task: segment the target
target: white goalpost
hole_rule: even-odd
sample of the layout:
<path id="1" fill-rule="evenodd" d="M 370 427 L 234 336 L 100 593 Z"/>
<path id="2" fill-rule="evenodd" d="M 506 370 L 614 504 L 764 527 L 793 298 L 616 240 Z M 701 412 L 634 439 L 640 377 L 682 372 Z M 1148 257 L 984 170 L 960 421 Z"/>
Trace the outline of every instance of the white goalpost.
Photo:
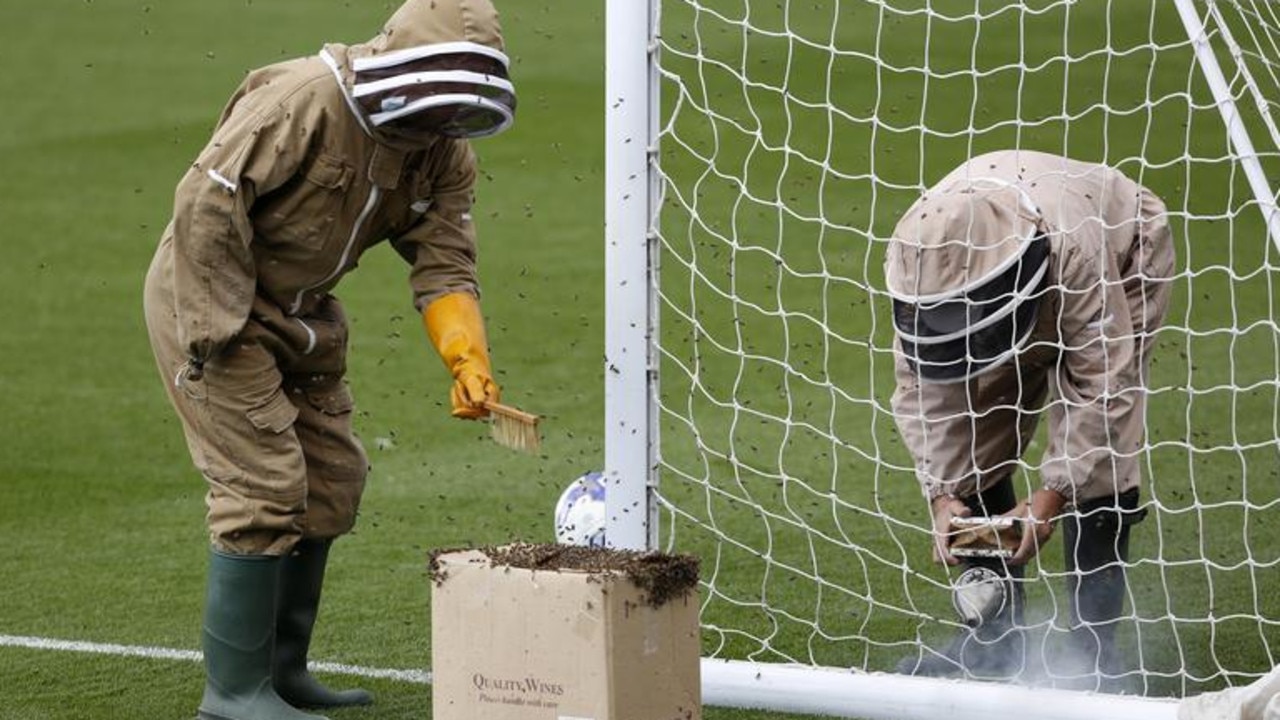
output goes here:
<path id="1" fill-rule="evenodd" d="M 607 0 L 605 449 L 609 544 L 692 553 L 702 558 L 703 687 L 706 704 L 857 718 L 1113 717 L 1175 719 L 1180 699 L 1256 681 L 1280 663 L 1280 374 L 1280 5 L 1256 0 Z M 936 646 L 961 627 L 951 606 L 952 572 L 930 562 L 930 518 L 889 404 L 894 382 L 893 318 L 881 267 L 890 230 L 919 194 L 964 160 L 1001 148 L 1048 152 L 1115 167 L 1164 198 L 1178 258 L 1171 309 L 1154 342 L 1141 461 L 1143 522 L 1133 526 L 1125 603 L 1117 638 L 1124 660 L 1110 694 L 1072 692 L 1070 680 L 1034 659 L 1055 649 L 1069 620 L 1060 536 L 1027 567 L 1025 633 L 1033 651 L 1015 684 L 893 675 L 896 660 L 923 646 Z M 1019 498 L 1039 486 L 1043 428 L 1013 475 Z"/>

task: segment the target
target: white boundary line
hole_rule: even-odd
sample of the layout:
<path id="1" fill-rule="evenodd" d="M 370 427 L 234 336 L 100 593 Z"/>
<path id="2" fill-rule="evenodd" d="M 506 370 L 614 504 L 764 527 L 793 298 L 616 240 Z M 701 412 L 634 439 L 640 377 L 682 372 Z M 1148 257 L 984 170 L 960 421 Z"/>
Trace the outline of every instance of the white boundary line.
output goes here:
<path id="1" fill-rule="evenodd" d="M 204 658 L 199 651 L 155 647 L 86 642 L 24 636 L 0 635 L 0 647 L 9 647 L 39 650 L 47 650 L 126 657 L 200 662 Z M 428 685 L 431 681 L 431 673 L 424 670 L 412 670 L 373 668 L 338 663 L 313 661 L 308 664 L 311 669 L 319 672 L 378 679 L 386 679 Z"/>
<path id="2" fill-rule="evenodd" d="M 1179 704 L 1175 701 L 1118 695 L 1103 695 L 977 682 L 947 681 L 890 675 L 816 669 L 807 667 L 770 665 L 707 659 L 701 661 L 702 699 L 704 705 L 806 713 L 873 720 L 932 720 L 940 716 L 953 720 L 989 720 L 993 717 L 1012 717 L 1036 706 L 1047 720 L 1075 720 L 1120 717 L 1130 720 L 1177 720 Z M 197 651 L 20 636 L 0 635 L 0 648 L 9 647 L 155 659 L 201 661 L 203 655 Z M 432 682 L 428 671 L 369 668 L 338 663 L 312 662 L 308 667 L 319 672 L 424 684 Z"/>

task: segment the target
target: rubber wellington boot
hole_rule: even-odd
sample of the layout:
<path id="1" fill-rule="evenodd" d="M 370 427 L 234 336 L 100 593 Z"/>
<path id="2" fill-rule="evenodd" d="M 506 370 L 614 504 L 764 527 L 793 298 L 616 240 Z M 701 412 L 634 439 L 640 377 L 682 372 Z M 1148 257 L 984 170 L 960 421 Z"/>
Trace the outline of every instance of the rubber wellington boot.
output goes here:
<path id="1" fill-rule="evenodd" d="M 292 705 L 308 708 L 326 708 L 367 705 L 373 702 L 372 695 L 361 689 L 335 691 L 326 687 L 311 675 L 307 667 L 307 659 L 314 626 L 317 616 L 331 540 L 303 540 L 296 545 L 292 553 L 281 561 L 281 588 L 276 623 L 276 647 L 273 668 L 273 681 L 276 692 Z"/>
<path id="2" fill-rule="evenodd" d="M 1128 560 L 1130 527 L 1143 519 L 1146 510 L 1138 509 L 1138 493 L 1134 490 L 1123 494 L 1116 501 L 1111 498 L 1082 505 L 1076 514 L 1063 520 L 1064 559 L 1071 625 L 1064 645 L 1053 658 L 1049 668 L 1057 687 L 1108 692 L 1123 691 L 1124 661 L 1115 641 L 1116 630 L 1121 623 L 1127 591 L 1126 565 Z"/>
<path id="3" fill-rule="evenodd" d="M 300 711 L 281 698 L 272 687 L 272 656 L 275 638 L 275 613 L 279 580 L 280 559 L 276 557 L 227 555 L 214 550 L 210 557 L 206 606 L 202 631 L 206 679 L 204 694 L 198 712 L 198 720 L 327 720 L 322 717 Z"/>

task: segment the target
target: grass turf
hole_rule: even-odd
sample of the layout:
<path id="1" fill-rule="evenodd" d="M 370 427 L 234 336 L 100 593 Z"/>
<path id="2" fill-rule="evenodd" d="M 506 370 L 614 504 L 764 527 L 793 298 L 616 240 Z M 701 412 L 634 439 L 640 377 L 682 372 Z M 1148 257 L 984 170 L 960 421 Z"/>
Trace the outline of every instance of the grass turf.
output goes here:
<path id="1" fill-rule="evenodd" d="M 170 208 L 172 188 L 244 70 L 313 51 L 324 41 L 360 41 L 373 34 L 394 3 L 57 1 L 36 8 L 0 3 L 0 44 L 14 64 L 0 79 L 5 108 L 0 117 L 0 294 L 9 319 L 0 338 L 0 391 L 10 412 L 0 444 L 1 633 L 189 649 L 196 644 L 204 571 L 203 491 L 153 369 L 141 318 L 140 282 Z M 508 3 L 502 9 L 522 102 L 517 128 L 477 145 L 485 175 L 478 189 L 485 305 L 498 373 L 511 401 L 548 416 L 543 457 L 527 458 L 494 449 L 481 427 L 447 418 L 447 380 L 412 314 L 403 265 L 389 250 L 374 251 L 339 289 L 352 319 L 351 379 L 374 468 L 358 531 L 336 549 L 314 657 L 373 667 L 422 668 L 430 663 L 424 554 L 435 546 L 550 538 L 549 510 L 563 482 L 602 463 L 603 245 L 603 8 L 597 4 L 571 12 L 546 1 Z M 0 648 L 0 718 L 182 717 L 193 709 L 200 691 L 197 665 Z M 1158 606 L 1181 577 L 1203 585 L 1216 577 L 1219 607 L 1249 608 L 1253 570 L 1232 565 L 1242 550 L 1265 562 L 1273 537 L 1262 513 L 1242 536 L 1239 513 L 1188 513 L 1177 482 L 1166 491 L 1171 528 L 1208 523 L 1208 534 L 1147 527 L 1137 542 L 1141 558 L 1166 553 L 1176 562 L 1217 552 L 1225 567 L 1144 568 L 1152 582 L 1138 589 L 1148 608 Z M 774 565 L 767 580 L 753 558 L 729 548 L 719 562 L 744 574 L 716 586 L 731 596 L 765 591 L 776 606 L 814 615 L 820 627 L 839 633 L 885 609 L 834 603 L 814 614 L 810 593 Z M 1268 344 L 1195 338 L 1167 347 L 1164 378 L 1193 377 L 1195 358 L 1221 379 L 1225 366 L 1275 365 Z M 1236 396 L 1246 409 L 1201 395 L 1195 419 L 1174 396 L 1160 410 L 1174 433 L 1230 433 L 1233 416 L 1274 428 L 1274 399 Z M 890 616 L 879 635 L 853 637 L 855 650 L 819 648 L 816 658 L 882 665 L 886 639 L 913 640 L 913 621 Z M 379 718 L 421 717 L 429 703 L 428 687 L 377 680 Z M 1201 638 L 1187 644 L 1202 672 L 1257 662 L 1257 641 L 1241 652 Z M 891 603 L 902 576 L 861 551 L 852 570 Z M 844 207 L 831 218 L 863 228 L 891 217 L 898 200 L 881 207 Z M 886 117 L 920 111 L 910 86 L 890 84 L 880 100 Z M 925 173 L 923 160 L 885 164 L 911 148 L 882 136 L 877 167 L 891 179 L 899 167 Z M 886 24 L 887 51 L 910 59 L 918 26 Z M 908 482 L 886 487 L 887 503 L 907 521 L 919 522 Z M 1109 147 L 1101 125 L 1086 117 L 1074 124 L 1079 151 Z M 716 616 L 766 632 L 777 616 L 716 607 Z M 1179 324 L 1214 326 L 1207 300 L 1194 305 L 1184 300 L 1173 316 Z M 803 565 L 807 539 L 781 531 L 776 558 Z M 764 152 L 747 161 L 761 195 L 780 166 Z M 765 458 L 786 445 L 761 429 L 737 446 Z M 868 143 L 851 144 L 832 164 L 846 170 L 868 162 Z M 794 498 L 801 513 L 820 525 L 829 498 Z M 954 145 L 927 153 L 930 176 L 958 156 Z M 1244 245 L 1198 260 L 1202 267 L 1258 252 Z M 753 544 L 761 538 L 758 520 L 748 517 L 728 522 Z M 1177 614 L 1194 622 L 1209 611 L 1200 591 Z M 715 204 L 732 190 L 707 185 L 704 217 L 716 223 Z M 872 551 L 884 525 L 849 522 Z M 1177 131 L 1150 135 L 1153 155 L 1182 141 Z M 1196 286 L 1232 293 L 1223 273 L 1209 271 Z M 807 628 L 773 647 L 803 656 Z M 797 71 L 791 82 L 802 98 L 822 76 Z M 1236 639 L 1275 633 L 1242 617 Z M 843 42 L 859 43 L 873 25 L 842 26 Z M 776 717 L 708 708 L 712 720 Z M 1029 146 L 1054 143 L 1053 128 L 1040 128 L 1023 141 Z M 1275 619 L 1274 598 L 1254 598 L 1253 611 Z M 721 30 L 712 45 L 731 55 L 738 41 Z M 1030 99 L 1061 98 L 1062 86 L 1028 90 Z M 672 464 L 690 458 L 676 439 L 668 450 Z M 1200 462 L 1172 451 L 1163 468 Z M 1213 497 L 1242 492 L 1237 482 L 1216 485 Z M 1000 130 L 980 137 L 980 145 L 1010 141 Z M 680 535 L 709 556 L 712 548 L 692 533 Z M 721 161 L 731 167 L 746 150 L 729 148 Z M 1083 94 L 1098 68 L 1075 77 Z M 978 108 L 979 117 L 998 117 L 1007 107 Z M 815 136 L 800 132 L 790 139 L 801 149 Z M 1191 192 L 1170 180 L 1165 196 Z M 793 28 L 817 37 L 817 21 Z M 805 472 L 830 472 L 829 457 Z M 723 77 L 706 86 L 712 94 L 726 87 Z M 790 454 L 811 448 L 791 438 Z M 919 601 L 938 612 L 940 596 Z M 845 485 L 852 498 L 868 488 Z M 839 87 L 869 87 L 850 78 Z M 763 38 L 751 52 L 771 51 Z"/>
<path id="2" fill-rule="evenodd" d="M 27 58 L 0 85 L 9 98 L 0 127 L 2 249 L 0 296 L 14 324 L 0 336 L 0 385 L 13 416 L 0 439 L 0 537 L 6 546 L 0 595 L 0 634 L 180 648 L 197 646 L 205 560 L 202 482 L 192 468 L 151 360 L 141 316 L 141 282 L 154 245 L 170 213 L 173 184 L 204 141 L 226 98 L 247 68 L 316 51 L 323 41 L 364 41 L 394 9 L 390 3 L 154 3 L 98 0 L 54 3 L 36 10 L 10 3 L 0 6 L 0 39 L 9 58 Z M 550 540 L 549 511 L 564 481 L 600 464 L 602 326 L 603 20 L 600 9 L 564 14 L 549 3 L 523 3 L 503 10 L 522 100 L 519 131 L 478 145 L 484 176 L 478 189 L 486 309 L 499 375 L 511 398 L 547 416 L 544 456 L 530 459 L 493 448 L 482 427 L 448 418 L 446 376 L 413 315 L 403 263 L 388 249 L 373 252 L 341 289 L 352 318 L 351 379 L 359 404 L 358 428 L 370 450 L 374 469 L 358 530 L 335 551 L 315 657 L 374 667 L 425 668 L 430 660 L 426 552 L 433 547 L 514 539 Z M 186 717 L 199 700 L 201 674 L 196 664 L 0 647 L 0 717 L 26 720 Z M 430 688 L 403 682 L 368 681 L 380 699 L 375 711 L 334 713 L 334 718 L 417 718 L 430 711 Z M 765 714 L 710 711 L 712 718 L 764 718 Z"/>

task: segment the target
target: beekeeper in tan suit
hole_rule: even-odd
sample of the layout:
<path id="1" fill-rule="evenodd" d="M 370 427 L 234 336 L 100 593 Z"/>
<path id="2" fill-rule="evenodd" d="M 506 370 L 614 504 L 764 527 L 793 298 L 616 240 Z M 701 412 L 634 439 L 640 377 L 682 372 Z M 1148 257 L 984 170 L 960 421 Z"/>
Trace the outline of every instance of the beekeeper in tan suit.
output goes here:
<path id="1" fill-rule="evenodd" d="M 497 400 L 479 306 L 472 201 L 477 167 L 468 139 L 498 133 L 511 125 L 516 101 L 496 11 L 488 0 L 408 0 L 372 41 L 358 46 L 328 45 L 316 55 L 251 71 L 231 99 L 211 139 L 177 187 L 174 213 L 146 277 L 146 319 L 157 364 L 182 423 L 192 458 L 208 482 L 207 505 L 212 547 L 203 637 L 207 682 L 198 717 L 210 720 L 316 720 L 300 710 L 370 703 L 365 691 L 331 692 L 309 674 L 305 665 L 331 541 L 352 529 L 367 473 L 367 458 L 352 431 L 352 398 L 344 380 L 347 325 L 340 303 L 330 292 L 364 252 L 387 238 L 409 265 L 409 284 L 431 340 L 453 375 L 453 415 L 483 417 L 485 400 Z"/>
<path id="2" fill-rule="evenodd" d="M 1062 657 L 1096 688 L 1118 671 L 1113 632 L 1123 609 L 1129 527 L 1143 517 L 1138 498 L 1144 430 L 1147 370 L 1155 337 L 1167 310 L 1175 261 L 1165 206 L 1158 197 L 1112 168 L 1032 151 L 1003 151 L 975 157 L 943 178 L 906 212 L 895 229 L 886 254 L 886 281 L 894 306 L 897 388 L 891 400 L 896 420 L 932 509 L 937 560 L 969 566 L 962 578 L 997 584 L 990 617 L 964 617 L 973 626 L 941 650 L 926 649 L 904 660 L 899 669 L 912 674 L 1011 677 L 1024 667 L 1021 570 L 1051 536 L 1056 521 L 1063 522 L 1071 630 Z M 956 558 L 950 546 L 953 517 L 1000 515 L 1016 518 L 1025 532 L 1011 558 Z M 1042 487 L 1018 504 L 1011 478 L 1033 438 L 1040 414 L 1048 418 L 1047 445 L 1039 469 Z"/>

